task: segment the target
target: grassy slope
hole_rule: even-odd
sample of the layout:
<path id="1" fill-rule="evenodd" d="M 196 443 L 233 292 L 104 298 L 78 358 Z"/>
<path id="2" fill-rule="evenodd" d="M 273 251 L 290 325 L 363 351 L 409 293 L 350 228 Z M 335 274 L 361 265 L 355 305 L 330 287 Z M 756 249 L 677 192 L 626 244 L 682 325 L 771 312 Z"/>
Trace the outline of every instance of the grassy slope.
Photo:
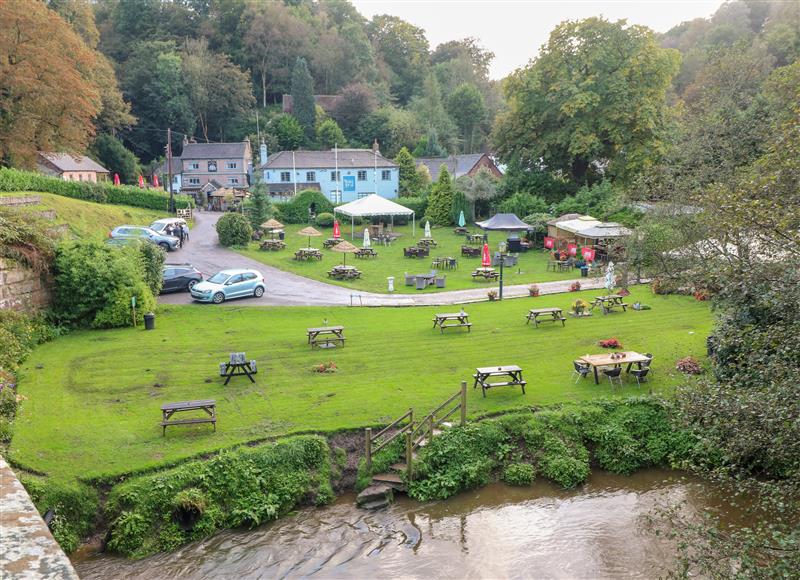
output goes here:
<path id="1" fill-rule="evenodd" d="M 432 233 L 439 246 L 430 250 L 430 258 L 404 258 L 402 248 L 414 245 L 422 233 L 422 228 L 417 228 L 417 238 L 411 236 L 412 226 L 395 226 L 395 231 L 404 234 L 389 247 L 374 246 L 379 255 L 374 259 L 357 259 L 348 255 L 346 263 L 356 265 L 363 273 L 361 279 L 354 281 L 333 281 L 328 278 L 327 273 L 333 266 L 342 262 L 342 253 L 323 249 L 322 242 L 332 235 L 332 228 L 317 228 L 325 236 L 311 239 L 312 246 L 322 249 L 324 256 L 321 261 L 299 262 L 293 260 L 295 249 L 308 245 L 308 238 L 296 235 L 297 231 L 306 226 L 294 225 L 286 228 L 287 249 L 277 252 L 259 251 L 256 242 L 241 253 L 269 265 L 314 279 L 321 280 L 364 291 L 385 292 L 387 287 L 387 276 L 395 276 L 395 291 L 410 293 L 418 292 L 413 288 L 405 286 L 403 277 L 405 272 L 411 274 L 428 273 L 431 269 L 431 260 L 435 257 L 458 257 L 459 267 L 455 270 L 442 270 L 447 276 L 447 290 L 454 290 L 497 285 L 473 280 L 470 274 L 480 263 L 480 258 L 461 258 L 460 246 L 466 242 L 464 236 L 456 236 L 450 228 L 434 229 Z M 520 284 L 577 278 L 580 273 L 576 270 L 569 272 L 547 272 L 545 268 L 550 255 L 539 251 L 531 251 L 520 255 L 519 267 L 507 268 L 504 276 L 506 284 Z M 507 237 L 503 233 L 490 233 L 490 247 L 495 248 L 498 243 Z M 350 227 L 343 227 L 343 234 L 349 240 Z M 363 239 L 357 234 L 355 244 L 360 247 Z M 363 236 L 363 225 L 357 228 Z M 431 286 L 425 292 L 436 292 Z"/>
<path id="2" fill-rule="evenodd" d="M 566 294 L 471 305 L 467 308 L 474 325 L 471 335 L 456 328 L 442 335 L 430 327 L 435 308 L 410 309 L 173 307 L 159 315 L 155 332 L 128 329 L 77 332 L 37 348 L 20 373 L 20 392 L 27 397 L 17 421 L 10 456 L 23 465 L 59 477 L 120 474 L 266 436 L 311 430 L 333 430 L 386 422 L 413 406 L 419 415 L 430 410 L 458 389 L 459 381 L 469 379 L 476 366 L 519 363 L 529 384 L 525 397 L 518 389 L 498 388 L 483 399 L 479 391 L 469 390 L 468 407 L 470 416 L 498 410 L 607 396 L 611 390 L 607 382 L 596 387 L 590 379 L 574 384 L 571 360 L 583 354 L 600 351 L 595 342 L 616 335 L 628 349 L 655 353 L 651 387 L 665 393 L 677 383 L 673 362 L 686 355 L 701 356 L 712 319 L 707 305 L 687 297 L 650 297 L 648 288 L 636 288 L 630 301 L 639 296 L 654 309 L 568 320 L 566 328 L 543 325 L 538 328 L 526 326 L 523 317 L 529 307 L 568 306 L 578 295 Z M 216 434 L 208 425 L 169 428 L 166 438 L 161 437 L 159 405 L 166 402 L 203 398 L 217 399 L 219 420 Z M 260 362 L 256 385 L 238 376 L 225 388 L 217 375 L 217 366 L 232 351 L 243 351 Z M 346 325 L 347 348 L 328 351 L 311 350 L 306 343 L 305 328 L 320 325 L 326 317 L 330 324 Z M 322 375 L 310 371 L 312 365 L 331 360 L 338 364 L 338 373 Z M 639 392 L 634 383 L 621 389 L 625 396 Z M 579 295 L 587 299 L 595 293 L 584 292 Z"/>
<path id="3" fill-rule="evenodd" d="M 0 193 L 5 196 L 40 196 L 42 204 L 35 206 L 25 206 L 22 211 L 55 210 L 56 216 L 54 223 L 67 225 L 71 234 L 76 238 L 102 240 L 108 237 L 108 232 L 116 226 L 125 224 L 138 225 L 149 225 L 152 221 L 165 217 L 165 213 L 152 210 L 115 205 L 94 203 L 46 193 L 19 192 L 21 193 Z"/>

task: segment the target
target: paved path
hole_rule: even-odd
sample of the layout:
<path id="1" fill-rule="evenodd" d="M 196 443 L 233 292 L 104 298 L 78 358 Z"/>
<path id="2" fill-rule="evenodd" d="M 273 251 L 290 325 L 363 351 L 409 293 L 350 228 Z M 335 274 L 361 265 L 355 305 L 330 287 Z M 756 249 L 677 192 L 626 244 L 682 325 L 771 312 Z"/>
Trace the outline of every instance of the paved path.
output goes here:
<path id="1" fill-rule="evenodd" d="M 219 245 L 214 225 L 222 214 L 197 211 L 195 215 L 195 226 L 191 232 L 190 240 L 181 250 L 167 254 L 167 263 L 189 262 L 208 275 L 223 269 L 238 268 L 250 268 L 261 272 L 266 281 L 267 291 L 261 299 L 252 298 L 238 299 L 224 304 L 244 306 L 284 305 L 288 306 L 309 305 L 325 306 L 359 304 L 366 306 L 405 306 L 454 304 L 487 300 L 487 290 L 492 286 L 455 291 L 419 294 L 378 294 L 353 290 L 304 277 L 269 266 L 225 248 Z M 541 294 L 548 294 L 566 292 L 574 280 L 537 283 Z M 185 304 L 193 303 L 188 293 L 176 293 L 160 296 L 159 302 L 167 304 Z M 504 298 L 528 296 L 528 284 L 504 286 Z M 583 289 L 599 288 L 603 287 L 603 278 L 584 278 L 580 279 Z"/>

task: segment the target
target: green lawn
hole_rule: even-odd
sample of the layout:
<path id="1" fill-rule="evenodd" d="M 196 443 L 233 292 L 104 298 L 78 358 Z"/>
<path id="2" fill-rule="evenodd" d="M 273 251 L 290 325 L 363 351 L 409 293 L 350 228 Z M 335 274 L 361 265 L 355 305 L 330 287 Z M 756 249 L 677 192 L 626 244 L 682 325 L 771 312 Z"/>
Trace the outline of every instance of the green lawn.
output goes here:
<path id="1" fill-rule="evenodd" d="M 322 261 L 300 262 L 293 260 L 295 250 L 307 246 L 309 238 L 297 235 L 297 231 L 306 226 L 294 225 L 286 228 L 286 249 L 278 252 L 260 251 L 257 243 L 252 243 L 247 250 L 239 250 L 244 254 L 263 263 L 310 278 L 325 281 L 362 291 L 385 292 L 387 288 L 387 276 L 395 276 L 395 291 L 403 293 L 417 293 L 415 287 L 404 286 L 404 273 L 415 274 L 426 273 L 431 270 L 431 259 L 438 256 L 458 258 L 459 265 L 457 270 L 441 270 L 447 275 L 446 290 L 453 290 L 497 286 L 486 281 L 480 282 L 472 280 L 471 272 L 480 265 L 480 258 L 462 258 L 460 248 L 465 242 L 465 237 L 454 234 L 451 228 L 436 228 L 431 232 L 439 247 L 431 249 L 429 258 L 404 258 L 403 251 L 404 247 L 413 246 L 422 235 L 422 228 L 417 228 L 416 237 L 412 236 L 412 226 L 395 226 L 394 231 L 403 235 L 390 246 L 373 246 L 379 257 L 368 259 L 356 259 L 351 255 L 347 255 L 347 263 L 355 265 L 363 272 L 361 279 L 353 281 L 335 281 L 328 278 L 327 273 L 334 265 L 342 263 L 342 254 L 322 247 L 323 241 L 332 235 L 332 228 L 315 228 L 323 233 L 323 237 L 311 238 L 312 247 L 320 248 L 323 253 Z M 523 284 L 577 278 L 580 273 L 576 270 L 565 272 L 549 272 L 545 269 L 550 256 L 539 249 L 520 254 L 519 266 L 505 269 L 504 279 L 506 284 Z M 490 248 L 494 248 L 508 236 L 499 231 L 489 234 Z M 362 246 L 364 226 L 357 226 L 355 245 Z M 342 226 L 342 234 L 349 240 L 350 228 Z M 435 287 L 430 287 L 423 292 L 436 292 Z"/>
<path id="2" fill-rule="evenodd" d="M 9 193 L 0 193 L 0 196 L 39 196 L 42 200 L 40 205 L 20 207 L 21 211 L 31 211 L 52 210 L 56 212 L 55 224 L 65 224 L 72 236 L 83 239 L 102 240 L 107 238 L 110 230 L 119 225 L 147 225 L 168 215 L 164 212 L 126 206 L 88 202 L 48 193 L 26 192 L 13 192 Z"/>
<path id="3" fill-rule="evenodd" d="M 495 389 L 483 400 L 480 391 L 469 390 L 468 409 L 471 416 L 507 409 L 607 396 L 612 392 L 607 382 L 596 387 L 590 379 L 575 384 L 571 361 L 577 356 L 600 351 L 595 342 L 616 335 L 627 349 L 655 353 L 651 386 L 665 393 L 681 379 L 674 372 L 674 361 L 686 355 L 702 356 L 712 320 L 708 305 L 683 296 L 651 296 L 648 287 L 639 287 L 630 296 L 652 305 L 653 309 L 567 320 L 567 326 L 526 326 L 524 316 L 531 307 L 561 306 L 565 308 L 579 296 L 587 299 L 596 293 L 564 294 L 470 305 L 467 309 L 475 326 L 470 334 L 454 328 L 443 335 L 432 329 L 431 316 L 438 308 L 285 308 L 190 306 L 162 308 L 154 332 L 130 329 L 76 332 L 39 347 L 21 368 L 19 390 L 27 398 L 17 419 L 9 456 L 19 464 L 60 478 L 126 473 L 254 439 L 295 432 L 337 430 L 387 422 L 413 406 L 421 416 L 457 390 L 461 380 L 469 380 L 476 366 L 515 364 L 522 366 L 529 386 L 524 397 L 518 389 Z M 159 424 L 161 403 L 204 398 L 217 399 L 219 420 L 216 434 L 208 425 L 169 428 L 164 439 Z M 216 366 L 232 351 L 243 351 L 260 363 L 256 385 L 239 376 L 224 388 Z M 306 343 L 305 328 L 324 323 L 345 325 L 348 346 L 329 351 L 311 350 Z M 339 371 L 325 375 L 311 372 L 312 365 L 334 360 Z M 628 382 L 620 393 L 627 395 L 641 392 Z"/>

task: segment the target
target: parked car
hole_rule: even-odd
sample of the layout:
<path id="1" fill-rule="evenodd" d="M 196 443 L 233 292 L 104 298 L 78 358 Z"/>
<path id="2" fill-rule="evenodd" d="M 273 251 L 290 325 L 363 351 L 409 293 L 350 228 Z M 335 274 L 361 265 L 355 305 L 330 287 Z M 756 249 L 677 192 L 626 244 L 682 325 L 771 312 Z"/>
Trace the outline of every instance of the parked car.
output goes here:
<path id="1" fill-rule="evenodd" d="M 165 229 L 168 225 L 177 226 L 181 226 L 186 225 L 186 221 L 181 218 L 165 218 L 154 221 L 149 227 L 160 234 L 164 234 Z"/>
<path id="2" fill-rule="evenodd" d="M 161 293 L 180 291 L 190 291 L 198 283 L 203 281 L 205 275 L 190 264 L 165 264 L 163 268 L 163 283 Z"/>
<path id="3" fill-rule="evenodd" d="M 148 240 L 158 245 L 167 251 L 173 251 L 178 249 L 179 245 L 179 238 L 172 236 L 163 235 L 148 227 L 125 225 L 116 227 L 110 232 L 109 237 L 113 239 L 133 239 Z"/>
<path id="4" fill-rule="evenodd" d="M 257 271 L 246 269 L 233 269 L 220 271 L 204 281 L 196 284 L 190 290 L 192 298 L 197 301 L 206 302 L 221 303 L 228 299 L 241 297 L 252 296 L 259 298 L 263 295 L 266 289 L 263 275 Z"/>

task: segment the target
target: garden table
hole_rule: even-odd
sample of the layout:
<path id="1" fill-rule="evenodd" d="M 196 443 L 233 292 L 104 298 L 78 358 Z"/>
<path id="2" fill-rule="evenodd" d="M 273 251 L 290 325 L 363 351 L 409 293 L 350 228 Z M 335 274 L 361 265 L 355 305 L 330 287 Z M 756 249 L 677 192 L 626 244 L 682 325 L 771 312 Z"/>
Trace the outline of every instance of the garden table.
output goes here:
<path id="1" fill-rule="evenodd" d="M 476 368 L 476 372 L 473 376 L 475 380 L 473 387 L 481 386 L 484 398 L 487 389 L 503 386 L 520 386 L 524 395 L 526 382 L 523 380 L 521 367 L 514 365 L 503 366 Z M 498 382 L 489 382 L 490 377 L 503 377 L 507 380 Z"/>
<path id="2" fill-rule="evenodd" d="M 162 437 L 165 436 L 166 427 L 172 425 L 183 425 L 205 423 L 212 423 L 215 431 L 216 429 L 216 417 L 215 400 L 195 400 L 193 401 L 185 401 L 165 404 L 161 406 L 162 416 L 162 420 L 160 424 L 162 427 Z M 207 413 L 208 417 L 195 418 L 178 420 L 170 420 L 175 413 L 181 412 L 192 411 L 193 410 L 201 410 Z"/>
<path id="3" fill-rule="evenodd" d="M 630 371 L 632 365 L 637 363 L 640 369 L 643 362 L 648 362 L 652 359 L 644 355 L 633 351 L 625 351 L 618 353 L 607 353 L 591 355 L 584 355 L 578 359 L 593 368 L 595 383 L 599 385 L 598 367 L 611 366 L 620 366 L 627 363 L 626 373 Z M 621 358 L 611 358 L 612 354 L 618 354 L 625 355 Z"/>
<path id="4" fill-rule="evenodd" d="M 337 342 L 344 347 L 345 339 L 343 335 L 344 330 L 344 326 L 326 326 L 326 327 L 307 328 L 308 342 L 312 347 L 316 346 L 320 348 L 328 348 L 335 347 Z"/>
<path id="5" fill-rule="evenodd" d="M 488 267 L 482 267 L 476 269 L 472 274 L 473 280 L 478 278 L 482 278 L 486 280 L 493 280 L 499 278 L 499 274 L 494 268 Z"/>
<path id="6" fill-rule="evenodd" d="M 353 266 L 345 265 L 336 265 L 332 270 L 328 272 L 328 276 L 332 278 L 343 280 L 350 279 L 355 279 L 360 278 L 361 272 Z"/>
<path id="7" fill-rule="evenodd" d="M 374 258 L 378 256 L 378 253 L 374 249 L 370 248 L 361 248 L 354 253 L 355 258 Z"/>
<path id="8" fill-rule="evenodd" d="M 285 249 L 286 245 L 282 240 L 276 239 L 268 239 L 263 241 L 260 245 L 260 250 L 275 251 Z"/>
<path id="9" fill-rule="evenodd" d="M 435 314 L 433 321 L 433 328 L 439 327 L 442 334 L 445 328 L 456 327 L 466 327 L 470 333 L 472 324 L 469 321 L 469 315 L 465 312 L 462 311 L 457 313 L 447 313 Z"/>
<path id="10" fill-rule="evenodd" d="M 612 294 L 614 295 L 599 296 L 594 299 L 590 308 L 600 307 L 605 315 L 607 314 L 615 308 L 621 308 L 626 311 L 628 304 L 624 302 L 624 296 L 617 294 Z"/>
<path id="11" fill-rule="evenodd" d="M 565 320 L 562 309 L 553 307 L 554 308 L 548 308 L 530 309 L 526 319 L 527 319 L 526 324 L 529 324 L 530 321 L 534 321 L 536 328 L 540 322 L 554 322 L 561 321 L 563 326 L 565 326 Z"/>
<path id="12" fill-rule="evenodd" d="M 299 261 L 304 260 L 308 260 L 313 259 L 322 260 L 322 254 L 319 249 L 313 248 L 299 248 L 295 253 L 294 259 Z"/>
<path id="13" fill-rule="evenodd" d="M 253 384 L 255 382 L 251 374 L 257 374 L 257 369 L 255 360 L 246 361 L 245 353 L 231 353 L 229 362 L 223 362 L 219 364 L 219 372 L 221 377 L 227 377 L 223 385 L 228 385 L 231 378 L 235 376 L 247 376 Z"/>

